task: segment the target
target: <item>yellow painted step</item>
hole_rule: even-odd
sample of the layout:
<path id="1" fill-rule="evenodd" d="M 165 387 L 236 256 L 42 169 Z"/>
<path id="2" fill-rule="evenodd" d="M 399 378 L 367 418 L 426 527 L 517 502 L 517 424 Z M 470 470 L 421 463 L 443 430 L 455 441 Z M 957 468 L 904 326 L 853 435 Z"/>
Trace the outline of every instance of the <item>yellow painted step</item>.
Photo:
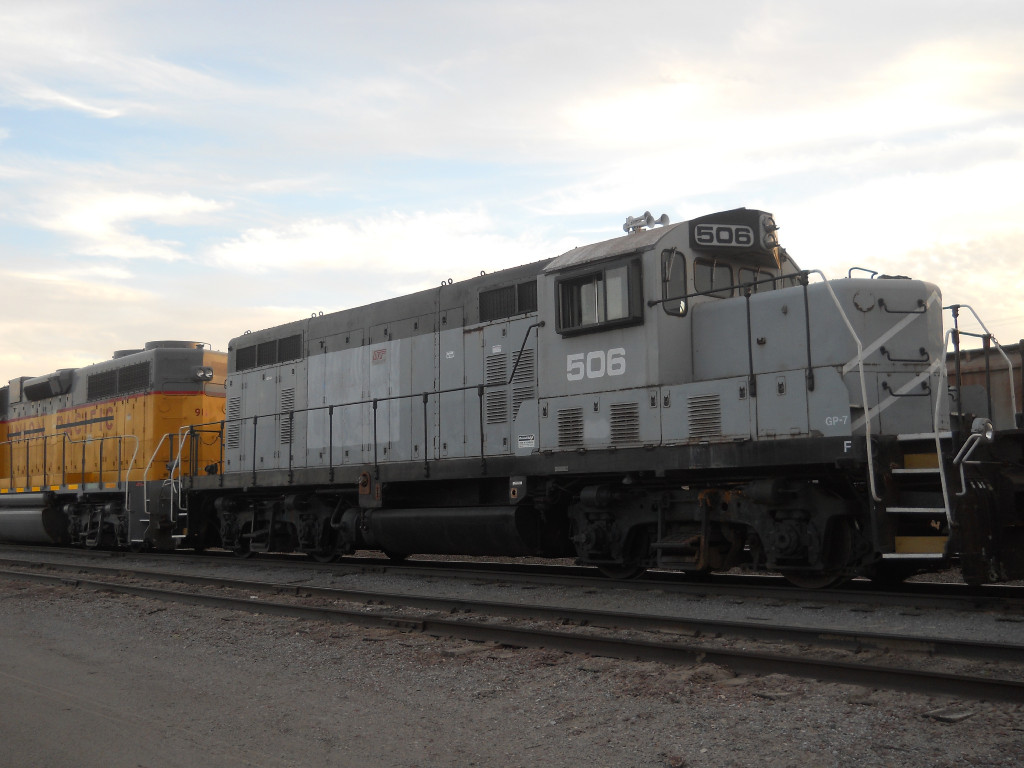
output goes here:
<path id="1" fill-rule="evenodd" d="M 948 538 L 944 536 L 896 536 L 894 540 L 895 552 L 901 554 L 943 554 Z"/>
<path id="2" fill-rule="evenodd" d="M 929 468 L 933 469 L 939 466 L 937 453 L 917 453 L 904 455 L 904 469 L 924 469 Z"/>

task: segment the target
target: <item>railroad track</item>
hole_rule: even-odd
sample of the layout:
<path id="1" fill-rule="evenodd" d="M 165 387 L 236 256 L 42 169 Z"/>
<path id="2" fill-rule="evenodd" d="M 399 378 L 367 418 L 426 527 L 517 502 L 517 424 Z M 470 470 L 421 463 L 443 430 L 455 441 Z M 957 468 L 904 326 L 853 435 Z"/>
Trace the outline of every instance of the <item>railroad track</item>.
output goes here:
<path id="1" fill-rule="evenodd" d="M 1024 701 L 1024 680 L 949 673 L 935 670 L 859 663 L 848 659 L 826 659 L 809 657 L 807 648 L 836 648 L 855 652 L 867 649 L 1000 663 L 1019 674 L 1024 668 L 1024 646 L 877 633 L 815 629 L 557 607 L 303 586 L 172 573 L 127 567 L 53 563 L 30 570 L 15 570 L 8 560 L 0 573 L 6 579 L 56 584 L 129 594 L 153 599 L 298 618 L 388 627 L 398 630 L 520 647 L 535 647 L 625 659 L 653 660 L 671 664 L 715 663 L 745 674 L 782 674 L 857 685 L 988 700 Z M 708 638 L 783 643 L 795 646 L 791 652 L 759 652 L 694 641 Z M 365 610 L 366 603 L 432 613 L 424 615 Z M 493 618 L 526 620 L 548 626 L 513 626 L 493 623 Z M 132 584 L 128 580 L 187 585 L 200 591 Z M 312 601 L 363 604 L 360 609 L 308 604 Z M 607 631 L 623 629 L 643 633 L 644 637 L 626 637 Z M 280 600 L 256 599 L 252 593 L 275 594 Z M 574 631 L 549 627 L 569 622 L 578 628 Z M 81 578 L 83 572 L 102 578 Z M 238 596 L 222 594 L 226 590 L 243 594 Z M 201 591 L 217 589 L 220 595 Z"/>
<path id="2" fill-rule="evenodd" d="M 621 581 L 595 575 L 594 569 L 580 566 L 527 564 L 500 562 L 419 560 L 396 562 L 380 557 L 348 557 L 339 562 L 323 564 L 295 555 L 274 555 L 242 560 L 226 552 L 182 553 L 131 553 L 116 551 L 59 549 L 16 545 L 2 545 L 0 551 L 63 556 L 103 560 L 137 558 L 159 562 L 177 561 L 190 564 L 206 562 L 214 565 L 237 566 L 244 562 L 281 570 L 294 569 L 332 573 L 396 573 L 408 576 L 438 577 L 555 586 L 645 591 L 653 589 L 688 597 L 722 597 L 755 598 L 789 601 L 807 600 L 828 604 L 868 604 L 872 606 L 887 606 L 1024 612 L 1024 587 L 1003 585 L 970 586 L 958 583 L 911 582 L 902 584 L 898 590 L 881 590 L 867 580 L 858 580 L 834 589 L 805 590 L 792 586 L 778 576 L 719 574 L 698 580 L 681 573 L 652 571 L 637 579 Z"/>

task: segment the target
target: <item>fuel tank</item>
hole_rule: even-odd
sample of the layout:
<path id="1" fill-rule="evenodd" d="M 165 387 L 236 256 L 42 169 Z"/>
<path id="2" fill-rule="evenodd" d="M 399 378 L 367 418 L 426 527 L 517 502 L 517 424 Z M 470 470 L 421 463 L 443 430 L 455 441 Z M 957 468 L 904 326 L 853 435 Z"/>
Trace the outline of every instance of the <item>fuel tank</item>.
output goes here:
<path id="1" fill-rule="evenodd" d="M 446 554 L 510 556 L 544 555 L 544 542 L 554 540 L 546 534 L 545 524 L 538 512 L 528 505 L 468 508 L 384 509 L 370 511 L 363 520 L 363 534 L 369 544 L 393 554 Z"/>
<path id="2" fill-rule="evenodd" d="M 69 541 L 67 519 L 60 511 L 48 505 L 48 500 L 44 494 L 0 495 L 0 541 L 29 544 L 63 544 Z"/>

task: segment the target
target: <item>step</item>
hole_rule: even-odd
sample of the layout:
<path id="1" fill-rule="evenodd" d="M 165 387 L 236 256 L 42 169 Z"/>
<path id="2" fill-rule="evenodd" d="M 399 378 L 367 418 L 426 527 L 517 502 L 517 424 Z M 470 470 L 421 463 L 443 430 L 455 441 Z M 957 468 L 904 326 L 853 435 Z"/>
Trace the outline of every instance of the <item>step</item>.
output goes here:
<path id="1" fill-rule="evenodd" d="M 945 517 L 946 511 L 944 507 L 911 507 L 891 506 L 886 508 L 886 512 L 890 514 L 905 514 L 928 515 Z"/>
<path id="2" fill-rule="evenodd" d="M 929 536 L 897 536 L 894 539 L 895 554 L 930 555 L 943 555 L 949 537 L 943 535 Z"/>
<path id="3" fill-rule="evenodd" d="M 893 475 L 920 475 L 939 474 L 939 469 L 937 465 L 933 467 L 896 468 L 891 470 Z"/>
<path id="4" fill-rule="evenodd" d="M 906 453 L 903 458 L 904 470 L 914 470 L 921 469 L 938 470 L 939 466 L 938 455 L 932 451 L 931 453 Z"/>
<path id="5" fill-rule="evenodd" d="M 663 541 L 651 543 L 651 547 L 655 549 L 679 552 L 682 551 L 695 553 L 699 551 L 699 545 L 694 544 L 681 541 Z"/>
<path id="6" fill-rule="evenodd" d="M 897 435 L 897 440 L 903 442 L 921 441 L 928 440 L 934 441 L 936 436 L 934 432 L 926 433 L 906 433 Z M 952 435 L 950 431 L 938 432 L 939 439 L 951 439 Z"/>

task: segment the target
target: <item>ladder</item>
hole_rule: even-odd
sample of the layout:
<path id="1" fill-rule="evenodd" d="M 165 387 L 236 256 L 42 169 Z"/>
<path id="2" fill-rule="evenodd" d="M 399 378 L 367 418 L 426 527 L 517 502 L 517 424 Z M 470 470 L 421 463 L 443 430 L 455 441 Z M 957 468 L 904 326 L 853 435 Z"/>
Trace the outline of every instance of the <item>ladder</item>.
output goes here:
<path id="1" fill-rule="evenodd" d="M 951 440 L 951 432 L 900 433 L 897 438 L 900 449 L 886 483 L 887 498 L 882 525 L 883 540 L 892 540 L 894 551 L 882 553 L 885 560 L 940 560 L 945 557 L 953 525 L 952 512 L 940 445 Z"/>

